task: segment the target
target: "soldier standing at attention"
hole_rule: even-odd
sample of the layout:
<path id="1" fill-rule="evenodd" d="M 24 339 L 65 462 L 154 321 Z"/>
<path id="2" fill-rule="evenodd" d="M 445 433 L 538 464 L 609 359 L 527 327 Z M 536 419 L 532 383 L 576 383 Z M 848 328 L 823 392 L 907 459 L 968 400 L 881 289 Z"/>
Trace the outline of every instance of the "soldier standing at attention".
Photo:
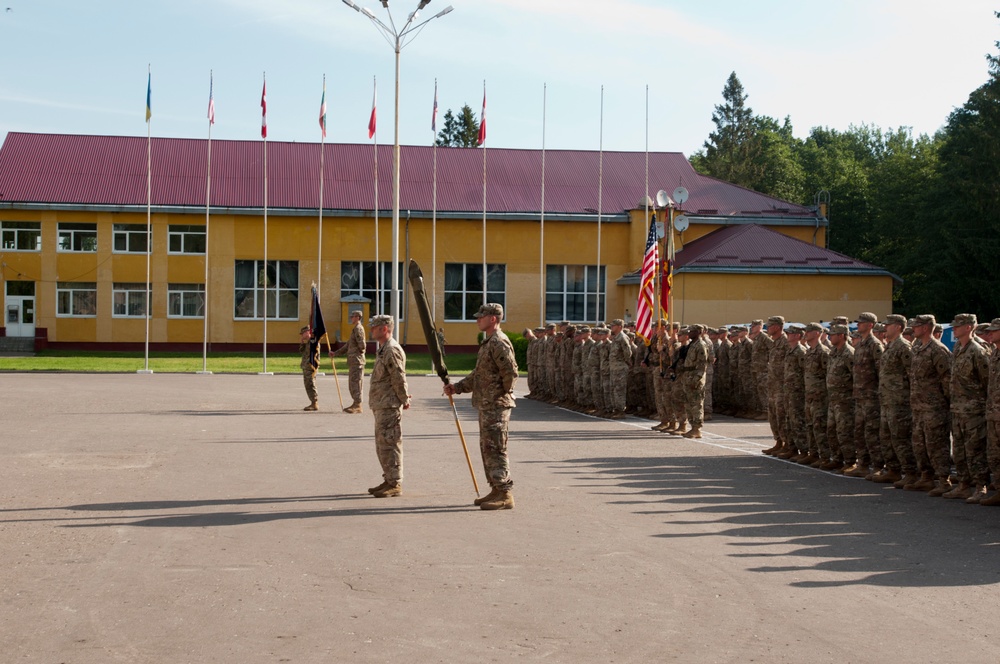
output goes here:
<path id="1" fill-rule="evenodd" d="M 911 387 L 912 443 L 916 464 L 921 476 L 918 482 L 905 488 L 909 490 L 929 491 L 930 497 L 939 497 L 951 490 L 950 474 L 952 463 L 950 448 L 949 400 L 951 368 L 951 353 L 943 343 L 932 336 L 936 323 L 933 314 L 915 316 L 913 327 L 916 340 L 912 347 L 910 387 Z"/>
<path id="2" fill-rule="evenodd" d="M 616 319 L 611 322 L 611 340 L 609 350 L 609 363 L 608 368 L 610 389 L 609 393 L 610 399 L 609 409 L 611 419 L 623 419 L 625 415 L 627 382 L 632 354 L 632 347 L 623 331 L 624 319 Z"/>
<path id="3" fill-rule="evenodd" d="M 366 337 L 361 320 L 361 310 L 351 311 L 350 318 L 353 327 L 347 343 L 336 351 L 330 353 L 331 358 L 340 355 L 347 355 L 349 391 L 353 401 L 352 405 L 345 408 L 344 412 L 352 414 L 362 414 L 363 388 L 363 377 L 365 365 L 366 345 Z"/>
<path id="4" fill-rule="evenodd" d="M 975 314 L 957 314 L 951 324 L 956 341 L 951 366 L 951 418 L 954 460 L 960 484 L 941 497 L 962 499 L 977 504 L 985 494 L 985 487 L 989 482 L 989 470 L 986 457 L 986 399 L 989 380 L 989 360 L 987 354 L 973 334 L 977 323 Z"/>
<path id="5" fill-rule="evenodd" d="M 304 385 L 310 404 L 303 408 L 304 411 L 317 411 L 318 392 L 316 386 L 316 378 L 319 361 L 319 343 L 313 343 L 311 329 L 308 325 L 300 328 L 300 342 L 299 351 L 302 356 L 300 366 L 303 373 Z"/>
<path id="6" fill-rule="evenodd" d="M 879 436 L 880 419 L 878 393 L 878 373 L 880 360 L 883 350 L 883 345 L 873 334 L 873 329 L 878 320 L 874 313 L 864 312 L 859 315 L 857 321 L 860 338 L 855 348 L 854 368 L 855 426 L 855 444 L 857 448 L 857 462 L 854 468 L 849 469 L 843 474 L 853 477 L 862 477 L 871 481 L 885 464 Z"/>
<path id="7" fill-rule="evenodd" d="M 678 362 L 677 372 L 677 380 L 681 385 L 681 396 L 685 413 L 691 426 L 691 430 L 681 435 L 690 439 L 700 439 L 704 415 L 705 386 L 706 374 L 709 361 L 709 354 L 707 341 L 700 338 L 705 329 L 697 323 L 688 328 L 689 341 L 682 361 Z"/>
<path id="8" fill-rule="evenodd" d="M 775 456 L 798 463 L 803 462 L 808 458 L 806 434 L 804 373 L 806 352 L 801 342 L 804 330 L 798 326 L 790 326 L 786 331 L 788 349 L 784 361 L 784 378 L 782 388 L 784 394 L 786 427 L 785 449 Z"/>
<path id="9" fill-rule="evenodd" d="M 775 443 L 773 447 L 763 451 L 763 453 L 774 456 L 785 447 L 787 436 L 783 388 L 784 374 L 784 362 L 788 349 L 787 336 L 784 331 L 784 318 L 780 316 L 771 316 L 767 321 L 767 332 L 772 341 L 768 359 L 767 391 L 768 397 L 768 417 Z"/>
<path id="10" fill-rule="evenodd" d="M 393 318 L 387 315 L 377 315 L 371 321 L 372 336 L 379 345 L 370 380 L 369 405 L 374 415 L 376 451 L 383 473 L 383 483 L 368 490 L 375 498 L 392 497 L 401 495 L 401 481 L 403 477 L 403 463 L 401 431 L 401 411 L 410 407 L 410 398 L 405 374 L 406 354 L 393 337 Z"/>
<path id="11" fill-rule="evenodd" d="M 912 359 L 911 345 L 901 336 L 906 324 L 906 317 L 892 313 L 883 322 L 886 332 L 887 345 L 882 355 L 879 370 L 880 428 L 880 438 L 886 463 L 884 470 L 876 474 L 873 481 L 880 483 L 893 483 L 896 488 L 904 488 L 906 484 L 913 484 L 918 481 L 915 458 L 912 449 L 912 419 L 910 397 L 910 374 Z"/>
<path id="12" fill-rule="evenodd" d="M 806 435 L 809 465 L 816 468 L 831 469 L 834 463 L 829 460 L 834 456 L 828 444 L 827 435 L 828 404 L 826 379 L 830 349 L 820 342 L 820 338 L 823 328 L 820 324 L 812 322 L 805 327 L 805 343 L 807 348 L 804 365 L 804 384 Z"/>
<path id="13" fill-rule="evenodd" d="M 473 502 L 484 510 L 512 509 L 514 505 L 508 455 L 508 428 L 511 409 L 516 406 L 513 391 L 518 371 L 512 344 L 500 327 L 504 307 L 497 303 L 487 303 L 481 307 L 475 315 L 479 329 L 484 333 L 484 339 L 479 348 L 476 364 L 472 372 L 458 383 L 445 385 L 444 390 L 447 395 L 472 392 L 472 405 L 479 410 L 480 446 L 486 475 L 492 489 L 488 495 Z"/>
<path id="14" fill-rule="evenodd" d="M 986 328 L 990 341 L 994 348 L 990 358 L 989 367 L 990 375 L 987 396 L 986 416 L 987 432 L 987 458 L 995 487 L 1000 478 L 1000 318 L 994 318 Z M 1000 506 L 1000 490 L 987 497 L 981 499 L 979 504 L 985 506 Z"/>
<path id="15" fill-rule="evenodd" d="M 760 421 L 768 421 L 768 362 L 769 354 L 772 343 L 770 336 L 762 331 L 763 320 L 759 319 L 752 322 L 751 335 L 756 328 L 757 334 L 753 340 L 753 344 L 751 364 L 752 378 L 752 388 L 754 395 L 755 414 L 754 419 Z"/>
<path id="16" fill-rule="evenodd" d="M 827 437 L 833 452 L 833 459 L 839 463 L 836 467 L 832 464 L 825 468 L 841 474 L 853 465 L 856 458 L 856 449 L 854 439 L 853 363 L 855 350 L 848 341 L 849 327 L 843 324 L 830 325 L 829 336 L 831 348 L 827 366 L 827 390 L 828 404 Z"/>

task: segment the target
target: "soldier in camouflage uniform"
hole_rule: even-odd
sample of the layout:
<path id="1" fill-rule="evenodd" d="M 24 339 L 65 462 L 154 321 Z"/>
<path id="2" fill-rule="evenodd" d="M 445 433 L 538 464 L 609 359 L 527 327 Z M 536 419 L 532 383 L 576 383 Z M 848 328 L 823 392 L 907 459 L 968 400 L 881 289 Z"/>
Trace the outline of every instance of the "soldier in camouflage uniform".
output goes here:
<path id="1" fill-rule="evenodd" d="M 665 433 L 676 435 L 681 435 L 685 433 L 688 422 L 688 415 L 685 405 L 685 387 L 683 383 L 677 380 L 677 369 L 681 360 L 681 349 L 690 343 L 689 330 L 685 327 L 681 327 L 679 323 L 674 323 L 669 344 L 671 349 L 670 354 L 671 359 L 667 385 L 669 397 L 668 408 L 672 420 L 677 421 L 677 426 L 672 429 L 665 429 Z"/>
<path id="2" fill-rule="evenodd" d="M 959 484 L 950 491 L 944 494 L 944 498 L 964 499 L 968 502 L 977 503 L 985 496 L 985 488 L 989 481 L 989 469 L 986 457 L 986 399 L 989 381 L 989 356 L 972 333 L 977 323 L 975 314 L 958 314 L 951 323 L 956 342 L 951 365 L 950 407 L 954 458 Z"/>
<path id="3" fill-rule="evenodd" d="M 573 371 L 573 356 L 577 343 L 576 326 L 569 325 L 566 330 L 563 342 L 564 347 L 561 368 L 560 382 L 564 386 L 563 391 L 563 405 L 570 408 L 575 407 L 577 394 L 575 390 L 575 375 Z"/>
<path id="4" fill-rule="evenodd" d="M 574 403 L 578 409 L 583 407 L 583 387 L 584 380 L 582 371 L 584 350 L 586 342 L 590 335 L 590 327 L 585 325 L 577 328 L 573 347 L 572 362 L 573 394 Z"/>
<path id="5" fill-rule="evenodd" d="M 755 387 L 753 371 L 753 361 L 754 343 L 761 331 L 762 323 L 755 320 L 751 324 L 750 329 L 741 348 L 740 365 L 740 379 L 741 385 L 740 392 L 743 396 L 743 416 L 747 418 L 755 418 L 759 413 L 758 395 Z"/>
<path id="6" fill-rule="evenodd" d="M 841 473 L 854 465 L 856 454 L 854 431 L 854 418 L 853 375 L 854 349 L 848 341 L 849 328 L 844 324 L 830 325 L 828 338 L 832 344 L 827 364 L 827 393 L 828 401 L 827 438 L 832 449 L 833 459 L 838 465 L 829 464 L 825 469 Z"/>
<path id="7" fill-rule="evenodd" d="M 706 372 L 705 396 L 704 405 L 704 421 L 711 421 L 714 410 L 713 386 L 714 380 L 714 367 L 716 360 L 717 334 L 716 329 L 702 326 L 704 330 L 702 337 L 703 342 L 706 343 L 709 355 L 709 360 Z"/>
<path id="8" fill-rule="evenodd" d="M 519 373 L 512 344 L 499 326 L 503 316 L 503 306 L 497 303 L 487 303 L 482 306 L 475 315 L 479 329 L 485 334 L 480 345 L 475 368 L 468 376 L 457 383 L 445 385 L 445 393 L 451 395 L 472 392 L 472 405 L 479 410 L 480 446 L 486 476 L 493 490 L 487 495 L 473 502 L 484 510 L 512 509 L 514 505 L 508 455 L 508 428 L 511 409 L 515 407 L 514 387 Z"/>
<path id="9" fill-rule="evenodd" d="M 832 468 L 832 452 L 828 444 L 826 435 L 828 414 L 828 405 L 826 379 L 830 349 L 819 341 L 823 328 L 819 323 L 809 323 L 805 328 L 805 344 L 807 348 L 804 363 L 804 384 L 805 406 L 806 438 L 808 453 L 807 461 L 812 467 L 821 468 L 826 465 Z"/>
<path id="10" fill-rule="evenodd" d="M 300 328 L 300 340 L 299 351 L 301 355 L 300 367 L 303 373 L 304 388 L 311 403 L 302 409 L 305 411 L 317 411 L 318 393 L 316 385 L 316 378 L 319 360 L 319 340 L 313 343 L 311 329 L 308 325 Z"/>
<path id="11" fill-rule="evenodd" d="M 401 413 L 411 405 L 405 373 L 406 354 L 393 337 L 393 318 L 387 315 L 378 315 L 371 319 L 371 335 L 379 345 L 370 380 L 369 405 L 375 419 L 375 439 L 377 456 L 383 472 L 383 483 L 367 490 L 376 498 L 400 496 L 403 474 L 403 461 L 401 431 Z"/>
<path id="12" fill-rule="evenodd" d="M 1000 318 L 994 318 L 986 329 L 994 349 L 990 356 L 989 369 L 990 375 L 987 393 L 986 415 L 987 425 L 987 458 L 995 489 L 1000 481 L 1000 351 Z M 979 504 L 985 506 L 1000 506 L 1000 490 L 986 497 L 981 499 Z"/>
<path id="13" fill-rule="evenodd" d="M 742 326 L 731 326 L 729 329 L 731 345 L 728 350 L 729 358 L 729 411 L 734 416 L 741 417 L 743 413 L 742 387 L 740 373 L 741 348 L 744 342 L 745 330 Z"/>
<path id="14" fill-rule="evenodd" d="M 623 331 L 624 319 L 616 319 L 611 322 L 611 339 L 609 345 L 608 375 L 609 393 L 609 416 L 614 419 L 623 419 L 626 406 L 627 382 L 632 356 L 632 349 L 627 337 Z"/>
<path id="15" fill-rule="evenodd" d="M 768 415 L 770 427 L 776 444 L 773 447 L 763 451 L 764 454 L 775 455 L 785 448 L 785 442 L 787 438 L 787 424 L 785 414 L 785 406 L 783 389 L 785 356 L 789 350 L 787 336 L 784 331 L 784 318 L 780 316 L 771 316 L 767 322 L 767 331 L 772 341 L 768 359 Z"/>
<path id="16" fill-rule="evenodd" d="M 785 405 L 786 431 L 785 448 L 775 456 L 798 463 L 803 462 L 808 458 L 806 435 L 804 370 L 806 351 L 801 342 L 804 331 L 800 326 L 789 326 L 786 331 L 788 349 L 785 356 L 783 390 Z"/>
<path id="17" fill-rule="evenodd" d="M 768 418 L 768 362 L 770 350 L 772 343 L 771 337 L 760 329 L 758 334 L 753 340 L 753 344 L 751 364 L 752 388 L 755 400 L 755 414 L 754 419 L 765 422 Z M 763 320 L 754 320 L 753 327 L 762 328 Z"/>
<path id="18" fill-rule="evenodd" d="M 344 412 L 352 414 L 362 414 L 363 390 L 363 377 L 366 360 L 366 335 L 361 321 L 362 315 L 360 310 L 351 311 L 350 320 L 353 326 L 347 343 L 337 350 L 331 353 L 331 357 L 345 355 L 347 359 L 349 391 L 353 402 L 350 406 L 344 408 Z"/>
<path id="19" fill-rule="evenodd" d="M 545 334 L 545 328 L 540 326 L 534 329 L 534 335 L 529 341 L 527 353 L 529 393 L 526 398 L 538 399 L 542 389 L 542 377 L 540 376 L 539 353 Z"/>
<path id="20" fill-rule="evenodd" d="M 917 467 L 922 475 L 917 483 L 904 487 L 909 490 L 929 491 L 931 497 L 938 497 L 951 490 L 950 474 L 951 470 L 949 403 L 950 397 L 951 353 L 943 343 L 932 336 L 936 318 L 932 315 L 921 315 L 914 318 L 915 341 L 911 349 L 910 401 L 913 421 L 911 442 Z"/>
<path id="21" fill-rule="evenodd" d="M 676 382 L 680 384 L 683 408 L 692 429 L 682 435 L 687 438 L 697 439 L 702 437 L 703 413 L 705 394 L 705 380 L 709 359 L 708 340 L 701 337 L 704 330 L 703 326 L 696 324 L 688 328 L 689 341 L 682 354 L 677 366 Z"/>
<path id="22" fill-rule="evenodd" d="M 666 321 L 661 320 L 655 329 L 655 333 L 646 359 L 647 367 L 653 382 L 653 406 L 659 423 L 650 428 L 653 430 L 662 431 L 674 424 L 670 419 L 670 415 L 667 409 L 668 398 L 666 394 L 668 388 L 666 384 L 668 380 L 664 375 L 664 369 L 669 369 L 669 362 L 666 349 Z"/>
<path id="23" fill-rule="evenodd" d="M 885 462 L 879 436 L 880 417 L 878 395 L 878 368 L 883 349 L 882 343 L 871 333 L 878 318 L 872 312 L 862 312 L 857 319 L 859 340 L 855 348 L 854 365 L 855 427 L 855 444 L 857 448 L 856 466 L 845 471 L 845 475 L 853 477 L 863 477 L 869 480 L 874 479 L 876 473 L 884 468 Z"/>
<path id="24" fill-rule="evenodd" d="M 912 359 L 911 345 L 901 336 L 906 324 L 906 317 L 892 313 L 883 322 L 886 332 L 886 346 L 881 357 L 879 369 L 880 437 L 886 463 L 884 469 L 874 477 L 873 481 L 880 483 L 893 483 L 896 488 L 904 488 L 906 484 L 913 484 L 918 481 L 915 458 L 912 449 L 912 422 L 909 379 Z"/>
<path id="25" fill-rule="evenodd" d="M 604 395 L 600 364 L 602 348 L 605 344 L 608 331 L 599 323 L 592 331 L 594 342 L 586 368 L 590 387 L 591 408 L 587 411 L 596 414 L 604 411 L 606 407 Z"/>
<path id="26" fill-rule="evenodd" d="M 717 351 L 717 358 L 715 374 L 713 378 L 716 391 L 714 397 L 713 409 L 721 414 L 732 415 L 730 390 L 731 390 L 730 351 L 732 343 L 729 338 L 729 329 L 722 326 L 719 330 L 719 347 Z"/>

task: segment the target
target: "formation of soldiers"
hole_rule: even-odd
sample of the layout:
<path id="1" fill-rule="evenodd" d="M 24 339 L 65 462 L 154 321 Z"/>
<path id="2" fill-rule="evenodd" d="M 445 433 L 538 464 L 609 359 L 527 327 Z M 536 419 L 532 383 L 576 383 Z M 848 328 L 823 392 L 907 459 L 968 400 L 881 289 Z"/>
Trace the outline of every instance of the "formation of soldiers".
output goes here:
<path id="1" fill-rule="evenodd" d="M 852 331 L 848 317 L 835 317 L 830 324 L 787 325 L 781 315 L 725 328 L 659 323 L 652 343 L 647 345 L 618 319 L 607 326 L 552 324 L 528 333 L 528 396 L 603 417 L 622 419 L 628 413 L 658 421 L 652 430 L 699 439 L 703 420 L 717 413 L 769 422 L 775 444 L 763 453 L 835 473 L 974 504 L 1000 506 L 1000 329 L 1000 318 L 980 325 L 973 314 L 958 314 L 951 323 L 955 341 L 953 352 L 941 340 L 943 329 L 930 314 L 909 319 L 893 314 L 880 321 L 873 313 L 863 312 L 853 321 L 857 328 Z"/>

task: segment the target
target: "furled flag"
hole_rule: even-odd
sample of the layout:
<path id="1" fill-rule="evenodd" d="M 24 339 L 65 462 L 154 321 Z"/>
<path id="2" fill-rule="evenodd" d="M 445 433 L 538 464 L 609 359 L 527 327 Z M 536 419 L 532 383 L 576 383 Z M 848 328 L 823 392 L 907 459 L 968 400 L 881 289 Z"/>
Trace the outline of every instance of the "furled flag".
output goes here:
<path id="1" fill-rule="evenodd" d="M 323 82 L 323 88 L 319 118 L 319 122 L 322 132 L 322 138 L 326 139 L 326 124 L 327 108 L 325 98 L 325 75 L 324 73 Z"/>
<path id="2" fill-rule="evenodd" d="M 371 113 L 368 126 L 369 140 L 376 134 L 376 117 L 377 95 L 377 83 L 375 81 L 373 91 L 373 100 Z"/>
<path id="3" fill-rule="evenodd" d="M 672 278 L 675 259 L 675 251 L 673 239 L 673 227 L 672 221 L 666 229 L 666 235 L 667 237 L 664 260 L 662 262 L 662 267 L 660 301 L 660 308 L 664 315 L 669 315 L 669 304 L 670 294 L 672 287 Z"/>
<path id="4" fill-rule="evenodd" d="M 431 125 L 432 131 L 436 136 L 436 119 L 438 111 L 438 97 L 437 82 L 435 78 L 434 97 L 432 115 L 432 123 Z"/>
<path id="5" fill-rule="evenodd" d="M 639 295 L 636 310 L 636 335 L 642 338 L 647 346 L 651 343 L 653 335 L 653 318 L 655 294 L 654 283 L 658 261 L 658 246 L 655 213 L 650 218 L 649 230 L 641 272 Z"/>
<path id="6" fill-rule="evenodd" d="M 146 102 L 145 119 L 148 124 L 151 118 L 151 71 L 148 75 L 147 91 Z"/>
<path id="7" fill-rule="evenodd" d="M 212 73 L 210 71 L 210 95 L 208 104 L 207 117 L 209 121 L 210 125 L 214 125 L 215 119 L 215 110 L 213 88 L 214 85 Z"/>
<path id="8" fill-rule="evenodd" d="M 477 145 L 483 145 L 486 140 L 486 95 L 485 82 L 484 85 L 484 89 L 483 106 L 480 121 Z"/>
<path id="9" fill-rule="evenodd" d="M 317 356 L 318 354 L 314 351 L 327 336 L 327 332 L 320 306 L 319 297 L 316 285 L 312 284 L 312 299 L 310 317 L 310 326 L 312 337 L 310 340 L 310 363 L 314 368 L 318 368 Z M 329 346 L 329 340 L 327 339 L 327 343 Z"/>
<path id="10" fill-rule="evenodd" d="M 262 115 L 261 136 L 266 139 L 267 135 L 266 112 L 267 107 L 266 96 L 266 78 L 265 78 L 262 90 L 261 105 L 262 111 Z"/>

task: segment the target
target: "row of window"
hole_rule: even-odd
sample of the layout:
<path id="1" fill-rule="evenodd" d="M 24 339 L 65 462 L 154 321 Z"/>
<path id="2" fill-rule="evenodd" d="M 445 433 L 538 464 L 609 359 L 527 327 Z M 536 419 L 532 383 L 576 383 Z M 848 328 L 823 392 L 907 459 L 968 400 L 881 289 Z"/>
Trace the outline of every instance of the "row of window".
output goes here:
<path id="1" fill-rule="evenodd" d="M 41 222 L 21 222 L 1 221 L 0 226 L 0 246 L 3 250 L 16 251 L 41 251 Z M 57 251 L 62 252 L 96 252 L 98 247 L 97 236 L 97 223 L 59 223 L 57 230 Z M 206 254 L 206 234 L 204 226 L 171 224 L 168 228 L 168 254 Z M 149 228 L 143 224 L 113 224 L 113 253 L 147 253 Z"/>

